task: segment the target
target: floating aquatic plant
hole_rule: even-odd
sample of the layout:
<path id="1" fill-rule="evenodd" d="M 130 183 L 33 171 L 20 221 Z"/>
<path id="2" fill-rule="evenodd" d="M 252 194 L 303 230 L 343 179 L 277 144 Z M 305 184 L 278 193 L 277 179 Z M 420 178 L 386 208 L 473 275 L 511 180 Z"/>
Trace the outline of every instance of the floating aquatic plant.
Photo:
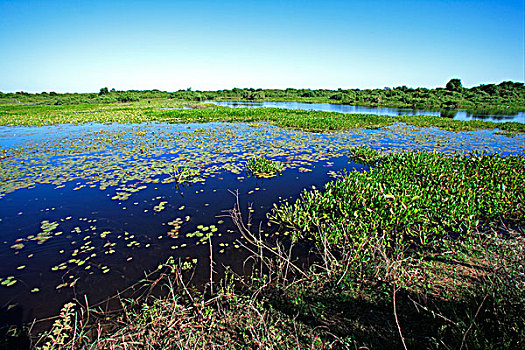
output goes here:
<path id="1" fill-rule="evenodd" d="M 260 157 L 255 157 L 250 160 L 246 165 L 245 170 L 250 174 L 257 177 L 266 178 L 272 177 L 278 175 L 284 168 L 283 163 L 276 161 L 272 161 L 262 156 Z"/>
<path id="2" fill-rule="evenodd" d="M 165 205 L 169 202 L 165 201 L 161 201 L 159 204 L 154 207 L 154 211 L 156 212 L 160 212 L 164 210 L 165 209 Z"/>
<path id="3" fill-rule="evenodd" d="M 371 234 L 384 235 L 385 244 L 393 245 L 398 240 L 421 246 L 428 246 L 436 239 L 470 233 L 484 225 L 501 221 L 502 216 L 509 220 L 519 220 L 525 216 L 525 159 L 522 155 L 505 157 L 494 155 L 449 156 L 437 153 L 419 152 L 401 152 L 384 156 L 379 166 L 371 173 L 349 173 L 341 180 L 327 184 L 324 190 L 305 191 L 294 204 L 285 203 L 275 206 L 269 218 L 292 229 L 294 240 L 312 233 L 318 244 L 332 244 L 336 246 L 349 235 L 357 242 L 361 242 Z"/>
<path id="4" fill-rule="evenodd" d="M 365 164 L 373 164 L 381 160 L 384 155 L 383 153 L 375 149 L 373 149 L 367 146 L 359 146 L 352 149 L 349 153 L 351 158 L 360 163 Z"/>
<path id="5" fill-rule="evenodd" d="M 13 277 L 15 276 L 9 276 L 4 279 L 0 279 L 0 285 L 7 287 L 9 287 L 17 283 L 17 280 Z"/>

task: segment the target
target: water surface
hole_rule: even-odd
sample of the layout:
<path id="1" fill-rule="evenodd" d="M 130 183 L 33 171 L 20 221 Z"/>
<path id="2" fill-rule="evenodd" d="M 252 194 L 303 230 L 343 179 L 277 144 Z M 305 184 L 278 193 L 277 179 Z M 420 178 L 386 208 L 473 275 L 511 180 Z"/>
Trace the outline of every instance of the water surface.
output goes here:
<path id="1" fill-rule="evenodd" d="M 322 186 L 347 171 L 365 171 L 369 169 L 353 162 L 347 155 L 353 147 L 365 145 L 384 150 L 432 150 L 450 154 L 477 151 L 506 154 L 524 154 L 525 136 L 506 137 L 488 130 L 456 133 L 433 128 L 425 129 L 399 124 L 376 130 L 361 129 L 329 133 L 314 133 L 282 129 L 265 123 L 241 124 L 224 123 L 188 124 L 151 123 L 106 125 L 91 123 L 79 125 L 62 125 L 39 127 L 0 127 L 0 291 L 1 317 L 8 323 L 14 320 L 30 320 L 56 314 L 63 304 L 74 298 L 94 304 L 128 287 L 171 257 L 195 271 L 194 280 L 205 280 L 209 275 L 209 233 L 217 269 L 227 265 L 242 274 L 247 253 L 242 248 L 243 240 L 225 213 L 234 206 L 236 199 L 232 192 L 238 191 L 241 208 L 247 218 L 249 213 L 254 227 L 262 227 L 264 235 L 272 236 L 277 234 L 272 226 L 268 226 L 266 214 L 275 202 L 295 199 L 303 189 Z M 281 175 L 263 180 L 246 174 L 245 166 L 256 155 L 284 163 Z M 177 173 L 188 168 L 196 175 L 183 182 L 177 179 Z"/>
<path id="2" fill-rule="evenodd" d="M 463 110 L 432 111 L 420 109 L 381 107 L 373 107 L 357 106 L 340 104 L 318 103 L 288 102 L 246 102 L 224 101 L 204 101 L 208 103 L 235 108 L 280 108 L 298 110 L 306 110 L 332 112 L 347 114 L 367 114 L 389 116 L 399 116 L 406 115 L 413 116 L 417 115 L 434 116 L 438 116 L 466 121 L 471 120 L 483 120 L 495 122 L 514 122 L 525 123 L 525 112 L 521 112 L 507 115 L 485 114 L 473 114 Z"/>

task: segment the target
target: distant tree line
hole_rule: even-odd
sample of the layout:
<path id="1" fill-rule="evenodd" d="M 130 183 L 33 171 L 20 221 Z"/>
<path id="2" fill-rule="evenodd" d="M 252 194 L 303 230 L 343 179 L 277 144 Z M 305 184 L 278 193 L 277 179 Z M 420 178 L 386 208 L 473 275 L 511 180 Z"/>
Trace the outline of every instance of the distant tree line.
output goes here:
<path id="1" fill-rule="evenodd" d="M 97 93 L 72 93 L 58 94 L 54 92 L 43 92 L 39 94 L 32 94 L 24 92 L 8 93 L 0 93 L 0 103 L 49 104 L 59 105 L 89 103 L 124 103 L 142 100 L 161 99 L 172 99 L 193 101 L 218 100 L 263 101 L 267 100 L 282 101 L 323 102 L 368 106 L 379 106 L 406 107 L 424 109 L 454 109 L 461 108 L 473 110 L 497 110 L 513 112 L 525 110 L 525 90 L 524 83 L 519 82 L 505 81 L 498 84 L 484 84 L 470 88 L 463 88 L 460 78 L 454 78 L 449 81 L 444 88 L 410 88 L 403 86 L 393 88 L 373 89 L 340 89 L 336 90 L 318 89 L 271 89 L 235 88 L 228 90 L 206 91 L 194 91 L 190 88 L 173 92 L 169 92 L 157 90 L 137 90 L 119 91 L 105 87 Z"/>
<path id="2" fill-rule="evenodd" d="M 109 90 L 106 86 L 97 93 L 68 93 L 44 92 L 35 94 L 21 91 L 13 93 L 4 93 L 0 92 L 0 104 L 16 103 L 27 104 L 62 105 L 89 104 L 100 103 L 104 104 L 134 102 L 145 99 L 169 98 L 171 94 L 159 91 L 160 90 L 140 91 L 136 90 L 120 91 L 113 89 Z"/>

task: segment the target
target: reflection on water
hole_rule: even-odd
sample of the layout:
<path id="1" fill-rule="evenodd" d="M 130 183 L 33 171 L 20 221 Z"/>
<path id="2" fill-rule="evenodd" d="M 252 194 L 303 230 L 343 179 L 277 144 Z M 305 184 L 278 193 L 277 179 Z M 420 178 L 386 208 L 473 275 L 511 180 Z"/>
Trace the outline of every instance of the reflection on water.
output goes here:
<path id="1" fill-rule="evenodd" d="M 452 119 L 456 116 L 457 112 L 458 111 L 452 110 L 446 110 L 439 112 L 440 117 Z"/>
<path id="2" fill-rule="evenodd" d="M 336 112 L 346 114 L 366 114 L 390 116 L 397 116 L 406 115 L 413 116 L 417 115 L 438 116 L 460 120 L 484 120 L 496 122 L 514 122 L 525 123 L 525 112 L 520 112 L 516 114 L 507 115 L 481 114 L 471 114 L 464 110 L 455 110 L 433 111 L 418 109 L 401 108 L 356 106 L 339 104 L 319 103 L 285 102 L 246 102 L 224 101 L 204 101 L 208 103 L 235 108 L 279 108 L 299 110 L 310 110 L 330 112 Z"/>
<path id="3" fill-rule="evenodd" d="M 265 234 L 274 235 L 273 228 L 266 225 L 266 213 L 276 202 L 296 199 L 302 189 L 314 186 L 319 188 L 345 171 L 367 171 L 366 167 L 354 163 L 346 156 L 352 147 L 363 145 L 389 150 L 433 150 L 449 153 L 483 150 L 490 153 L 521 154 L 525 152 L 525 134 L 511 138 L 488 131 L 454 133 L 432 128 L 422 129 L 400 124 L 376 130 L 356 130 L 328 133 L 313 133 L 283 129 L 263 123 L 245 124 L 218 123 L 196 124 L 175 124 L 157 123 L 104 125 L 92 123 L 80 125 L 62 125 L 42 127 L 0 127 L 0 285 L 0 303 L 4 309 L 21 310 L 25 320 L 55 314 L 63 304 L 72 298 L 84 300 L 84 294 L 92 304 L 127 287 L 172 256 L 194 266 L 196 279 L 209 277 L 209 251 L 207 235 L 212 233 L 215 266 L 228 266 L 242 274 L 245 254 L 240 247 L 238 234 L 224 212 L 234 207 L 235 199 L 230 191 L 239 190 L 241 208 L 252 216 L 253 228 L 262 224 Z M 245 173 L 244 166 L 255 155 L 284 163 L 285 168 L 280 176 L 267 179 L 254 178 Z M 189 168 L 196 175 L 183 182 L 176 176 Z"/>

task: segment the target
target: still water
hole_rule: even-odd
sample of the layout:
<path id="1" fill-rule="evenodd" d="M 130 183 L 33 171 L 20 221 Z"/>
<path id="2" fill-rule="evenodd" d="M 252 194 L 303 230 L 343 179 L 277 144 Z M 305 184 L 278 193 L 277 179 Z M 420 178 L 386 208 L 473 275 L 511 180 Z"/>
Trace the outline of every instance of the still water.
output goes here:
<path id="1" fill-rule="evenodd" d="M 471 120 L 483 120 L 497 122 L 514 122 L 525 123 L 525 112 L 520 112 L 516 114 L 505 115 L 483 114 L 472 114 L 464 110 L 432 111 L 417 109 L 379 107 L 370 107 L 323 103 L 280 102 L 246 102 L 224 101 L 204 101 L 207 103 L 236 108 L 280 108 L 298 110 L 306 110 L 332 112 L 347 114 L 366 114 L 390 116 L 397 116 L 406 115 L 413 116 L 417 115 L 434 116 L 438 116 L 466 121 Z"/>
<path id="2" fill-rule="evenodd" d="M 433 128 L 425 129 L 399 124 L 376 130 L 362 129 L 329 133 L 315 133 L 282 129 L 265 123 L 241 124 L 222 123 L 188 124 L 149 123 L 104 125 L 92 123 L 79 125 L 61 125 L 41 127 L 0 127 L 0 324 L 8 324 L 56 314 L 62 305 L 72 299 L 87 300 L 92 305 L 130 286 L 171 257 L 195 269 L 193 282 L 205 281 L 209 274 L 209 244 L 213 247 L 215 267 L 219 270 L 227 266 L 242 274 L 247 253 L 242 248 L 243 241 L 227 214 L 237 201 L 233 193 L 238 192 L 241 210 L 252 217 L 253 227 L 262 227 L 264 235 L 273 236 L 278 234 L 267 222 L 266 214 L 276 202 L 295 200 L 303 189 L 322 186 L 347 171 L 368 171 L 367 167 L 355 163 L 347 156 L 352 147 L 363 145 L 386 150 L 432 150 L 448 153 L 463 153 L 473 151 L 507 154 L 523 154 L 525 150 L 525 135 L 517 135 L 512 138 L 487 131 L 453 133 Z M 267 179 L 250 176 L 245 170 L 246 163 L 257 155 L 283 163 L 284 169 L 279 176 Z M 192 174 L 184 180 L 178 176 L 184 172 Z"/>

